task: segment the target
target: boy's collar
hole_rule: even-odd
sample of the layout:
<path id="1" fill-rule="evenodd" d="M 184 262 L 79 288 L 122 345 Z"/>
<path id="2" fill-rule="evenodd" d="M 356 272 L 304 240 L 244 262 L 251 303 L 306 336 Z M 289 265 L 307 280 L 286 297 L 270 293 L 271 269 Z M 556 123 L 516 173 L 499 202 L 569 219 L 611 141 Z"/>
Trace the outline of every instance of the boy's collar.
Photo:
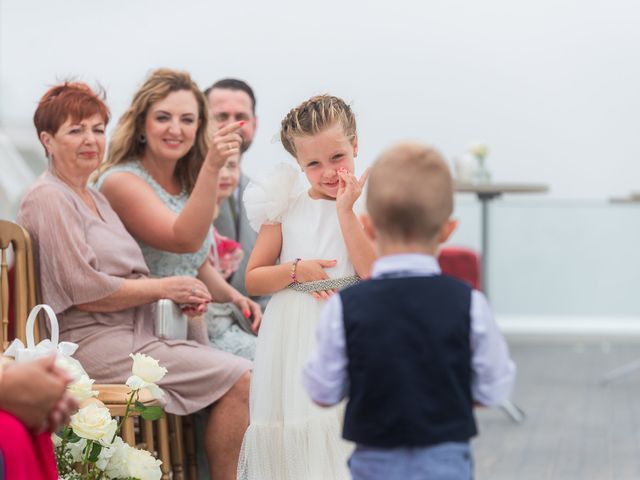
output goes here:
<path id="1" fill-rule="evenodd" d="M 413 253 L 407 253 L 405 254 L 397 254 L 380 257 L 374 262 L 372 270 L 372 279 L 388 273 L 402 271 L 413 274 L 428 275 L 436 275 L 442 272 L 435 256 Z"/>

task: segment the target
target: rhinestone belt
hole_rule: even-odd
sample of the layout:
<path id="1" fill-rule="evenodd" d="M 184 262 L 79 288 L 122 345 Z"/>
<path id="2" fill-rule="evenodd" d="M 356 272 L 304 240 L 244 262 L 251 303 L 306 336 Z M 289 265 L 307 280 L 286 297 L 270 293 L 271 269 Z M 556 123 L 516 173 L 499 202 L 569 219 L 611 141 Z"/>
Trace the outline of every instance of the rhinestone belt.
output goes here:
<path id="1" fill-rule="evenodd" d="M 287 288 L 301 292 L 312 292 L 328 290 L 339 290 L 356 284 L 360 281 L 360 277 L 356 275 L 351 276 L 307 282 L 296 282 L 289 284 Z"/>

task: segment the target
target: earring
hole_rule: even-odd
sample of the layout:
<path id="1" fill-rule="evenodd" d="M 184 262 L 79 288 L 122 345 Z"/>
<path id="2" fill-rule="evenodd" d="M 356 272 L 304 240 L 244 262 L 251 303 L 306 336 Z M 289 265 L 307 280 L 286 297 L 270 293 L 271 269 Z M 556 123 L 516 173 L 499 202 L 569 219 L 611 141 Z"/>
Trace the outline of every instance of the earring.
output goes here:
<path id="1" fill-rule="evenodd" d="M 142 144 L 145 144 L 147 140 L 145 134 L 143 133 L 139 133 L 137 137 L 138 142 Z"/>

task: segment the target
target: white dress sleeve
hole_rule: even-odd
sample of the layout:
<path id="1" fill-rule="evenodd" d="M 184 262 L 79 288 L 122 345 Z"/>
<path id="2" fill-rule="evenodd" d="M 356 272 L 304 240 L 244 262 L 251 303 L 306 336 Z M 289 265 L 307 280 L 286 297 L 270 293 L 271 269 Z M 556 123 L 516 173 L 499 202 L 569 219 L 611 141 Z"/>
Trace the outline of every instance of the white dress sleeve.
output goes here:
<path id="1" fill-rule="evenodd" d="M 252 228 L 257 232 L 263 224 L 277 224 L 282 222 L 282 218 L 288 209 L 291 202 L 296 198 L 303 188 L 300 182 L 299 172 L 292 165 L 282 163 L 277 165 L 271 174 L 263 179 L 255 181 L 251 181 L 245 190 L 243 197 L 247 217 Z"/>

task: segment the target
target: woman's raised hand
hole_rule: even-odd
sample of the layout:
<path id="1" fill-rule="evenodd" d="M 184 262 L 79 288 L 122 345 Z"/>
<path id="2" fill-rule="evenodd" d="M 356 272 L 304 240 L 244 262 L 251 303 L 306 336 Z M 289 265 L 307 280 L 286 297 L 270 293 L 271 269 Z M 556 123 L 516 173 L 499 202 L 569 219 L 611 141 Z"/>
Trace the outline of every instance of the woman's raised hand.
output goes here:
<path id="1" fill-rule="evenodd" d="M 185 276 L 177 276 L 173 277 L 168 277 L 160 279 L 162 283 L 162 298 L 167 298 L 179 304 L 188 304 L 205 305 L 212 300 L 212 298 L 205 284 L 196 278 Z"/>
<path id="2" fill-rule="evenodd" d="M 213 136 L 212 140 L 205 162 L 217 168 L 222 168 L 225 164 L 227 159 L 232 156 L 240 154 L 243 140 L 239 130 L 245 123 L 245 121 L 239 121 L 225 126 L 215 132 Z"/>
<path id="3" fill-rule="evenodd" d="M 358 180 L 353 173 L 349 172 L 344 168 L 340 168 L 337 172 L 339 179 L 339 184 L 336 199 L 336 207 L 338 211 L 352 211 L 354 204 L 361 194 L 369 174 L 370 170 L 369 167 Z"/>

